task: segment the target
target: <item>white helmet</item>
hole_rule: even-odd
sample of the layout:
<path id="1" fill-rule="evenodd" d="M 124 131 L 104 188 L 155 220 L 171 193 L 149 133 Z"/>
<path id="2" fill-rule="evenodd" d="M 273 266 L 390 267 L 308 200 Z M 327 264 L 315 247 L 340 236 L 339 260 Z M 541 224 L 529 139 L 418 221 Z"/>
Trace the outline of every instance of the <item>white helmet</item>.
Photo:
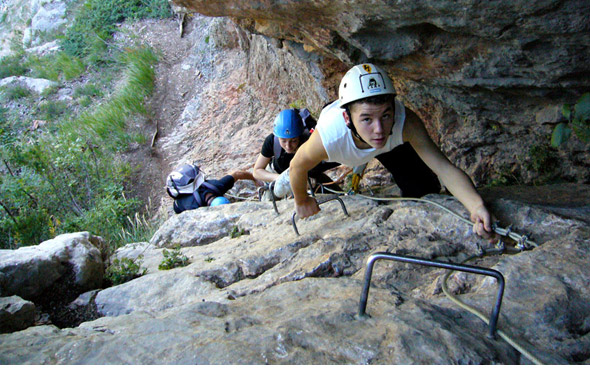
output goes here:
<path id="1" fill-rule="evenodd" d="M 391 94 L 396 95 L 392 82 L 387 73 L 378 67 L 372 64 L 367 63 L 355 66 L 347 72 L 341 81 L 339 88 L 340 107 L 344 107 L 348 104 L 357 100 L 379 95 Z"/>

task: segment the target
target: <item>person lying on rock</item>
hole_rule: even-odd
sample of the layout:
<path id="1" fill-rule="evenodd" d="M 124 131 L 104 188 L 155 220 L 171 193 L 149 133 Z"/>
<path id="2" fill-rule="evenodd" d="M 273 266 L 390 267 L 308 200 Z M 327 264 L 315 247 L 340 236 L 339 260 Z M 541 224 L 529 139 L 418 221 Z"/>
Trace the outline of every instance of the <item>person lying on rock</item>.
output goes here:
<path id="1" fill-rule="evenodd" d="M 307 142 L 300 147 L 290 163 L 291 185 L 295 201 L 295 210 L 300 219 L 319 213 L 319 207 L 315 199 L 307 194 L 306 186 L 309 171 L 322 161 L 336 162 L 352 167 L 365 165 L 373 158 L 377 158 L 392 174 L 404 197 L 421 197 L 430 193 L 440 193 L 441 188 L 439 178 L 447 189 L 466 207 L 474 224 L 473 231 L 485 238 L 493 238 L 491 216 L 482 199 L 468 176 L 447 159 L 429 137 L 420 118 L 395 98 L 396 94 L 391 80 L 385 71 L 372 64 L 359 64 L 346 73 L 339 86 L 339 99 L 325 107 L 321 113 L 315 130 Z"/>
<path id="2" fill-rule="evenodd" d="M 269 183 L 275 182 L 272 191 L 276 198 L 284 198 L 292 193 L 289 178 L 289 165 L 298 148 L 307 141 L 315 125 L 315 121 L 306 109 L 299 110 L 295 109 L 287 109 L 282 111 L 275 117 L 273 132 L 265 138 L 261 151 L 254 165 L 253 174 L 254 178 Z M 309 171 L 309 176 L 318 184 L 332 183 L 332 180 L 323 172 L 338 166 L 338 163 L 320 163 Z M 271 191 L 267 188 L 263 199 L 270 200 Z M 339 189 L 335 185 L 334 189 Z"/>
<path id="3" fill-rule="evenodd" d="M 203 173 L 197 165 L 184 164 L 171 173 L 167 179 L 167 191 L 170 196 L 174 198 L 174 202 L 173 206 L 174 212 L 178 214 L 186 210 L 191 210 L 206 206 L 216 206 L 230 203 L 230 201 L 224 196 L 233 186 L 236 181 L 241 180 L 250 180 L 254 181 L 256 185 L 260 184 L 249 171 L 235 170 L 224 176 L 220 179 L 206 179 Z"/>

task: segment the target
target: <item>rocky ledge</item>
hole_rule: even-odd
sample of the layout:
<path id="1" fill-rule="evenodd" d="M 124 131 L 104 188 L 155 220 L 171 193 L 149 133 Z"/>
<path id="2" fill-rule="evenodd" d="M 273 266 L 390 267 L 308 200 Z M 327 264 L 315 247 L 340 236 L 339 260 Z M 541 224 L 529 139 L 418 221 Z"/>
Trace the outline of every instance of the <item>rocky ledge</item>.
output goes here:
<path id="1" fill-rule="evenodd" d="M 541 189 L 528 196 L 518 190 L 487 191 L 483 193 L 504 229 L 510 224 L 514 234 L 527 234 L 538 246 L 519 252 L 511 237 L 505 237 L 506 252 L 480 253 L 493 246 L 474 235 L 469 224 L 432 203 L 409 201 L 378 202 L 361 196 L 343 196 L 347 217 L 336 200 L 324 203 L 317 217 L 295 221 L 299 236 L 294 232 L 291 201 L 279 202 L 277 215 L 270 203 L 250 201 L 186 212 L 169 219 L 148 243 L 132 244 L 118 250 L 116 256 L 134 258 L 141 254 L 148 273 L 127 283 L 85 294 L 75 303 L 100 317 L 63 330 L 54 325 L 39 325 L 0 336 L 0 364 L 532 364 L 590 364 L 590 275 L 590 231 L 588 227 L 590 220 L 590 187 L 569 185 L 544 188 L 548 191 L 571 195 L 571 204 L 559 206 L 550 196 L 540 201 Z M 505 277 L 505 289 L 497 328 L 519 346 L 518 350 L 499 336 L 490 339 L 488 324 L 448 299 L 442 288 L 447 270 L 384 260 L 375 264 L 365 318 L 357 315 L 368 257 L 378 251 L 442 262 L 461 263 L 468 257 L 478 256 L 468 264 L 496 270 Z M 488 317 L 497 298 L 498 284 L 494 278 L 459 272 L 450 275 L 447 290 Z M 190 265 L 170 270 L 158 270 L 163 250 L 177 250 L 189 257 Z M 455 199 L 441 194 L 426 197 L 467 219 L 467 213 Z"/>

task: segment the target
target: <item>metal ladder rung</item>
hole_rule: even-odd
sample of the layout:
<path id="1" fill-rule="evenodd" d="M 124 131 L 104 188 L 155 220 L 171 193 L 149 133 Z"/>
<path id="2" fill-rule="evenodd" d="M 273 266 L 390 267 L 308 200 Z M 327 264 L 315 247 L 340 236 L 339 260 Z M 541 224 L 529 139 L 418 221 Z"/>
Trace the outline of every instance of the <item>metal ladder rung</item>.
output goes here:
<path id="1" fill-rule="evenodd" d="M 367 316 L 366 309 L 373 268 L 376 261 L 383 259 L 387 260 L 418 264 L 424 266 L 435 267 L 489 276 L 496 278 L 499 285 L 497 297 L 495 305 L 493 309 L 489 323 L 489 332 L 488 336 L 494 340 L 496 337 L 496 331 L 504 290 L 505 283 L 503 275 L 498 271 L 491 269 L 474 266 L 435 261 L 409 256 L 401 256 L 396 254 L 384 252 L 379 252 L 370 256 L 368 261 L 364 279 L 364 284 L 360 299 L 359 308 L 359 317 Z"/>

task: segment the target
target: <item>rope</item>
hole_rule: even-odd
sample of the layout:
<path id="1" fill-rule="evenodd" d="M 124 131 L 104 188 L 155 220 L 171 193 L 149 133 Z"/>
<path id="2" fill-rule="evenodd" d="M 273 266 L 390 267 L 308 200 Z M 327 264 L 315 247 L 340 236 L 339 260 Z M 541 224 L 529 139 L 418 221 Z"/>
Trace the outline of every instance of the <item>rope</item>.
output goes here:
<path id="1" fill-rule="evenodd" d="M 243 197 L 232 195 L 227 193 L 224 195 L 231 197 L 235 199 L 247 201 L 257 201 L 255 197 Z"/>
<path id="2" fill-rule="evenodd" d="M 446 274 L 443 280 L 442 285 L 442 289 L 445 294 L 449 299 L 462 308 L 473 314 L 489 325 L 489 320 L 483 313 L 479 311 L 475 308 L 465 303 L 455 296 L 448 291 L 447 282 L 448 278 L 456 271 L 450 269 Z M 540 360 L 525 349 L 513 339 L 501 330 L 497 329 L 497 334 L 509 344 L 532 362 L 537 365 L 544 365 Z M 478 256 L 470 256 L 462 262 L 464 263 Z"/>

